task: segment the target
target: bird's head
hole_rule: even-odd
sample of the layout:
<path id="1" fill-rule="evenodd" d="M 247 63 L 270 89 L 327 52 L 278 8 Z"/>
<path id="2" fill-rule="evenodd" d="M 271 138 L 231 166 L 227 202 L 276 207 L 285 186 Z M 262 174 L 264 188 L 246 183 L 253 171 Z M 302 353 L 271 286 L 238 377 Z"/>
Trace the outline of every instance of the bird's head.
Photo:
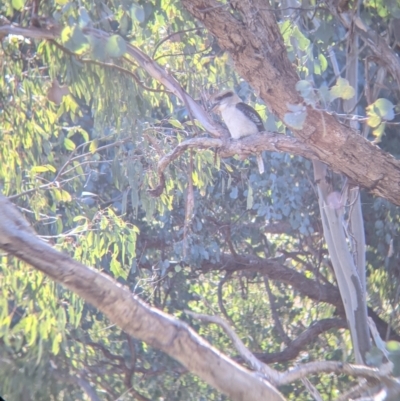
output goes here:
<path id="1" fill-rule="evenodd" d="M 220 111 L 224 110 L 227 106 L 232 106 L 240 102 L 241 102 L 241 100 L 235 92 L 231 90 L 225 90 L 223 91 L 218 93 L 212 96 L 210 100 L 211 104 L 209 111 L 215 112 L 216 111 Z"/>

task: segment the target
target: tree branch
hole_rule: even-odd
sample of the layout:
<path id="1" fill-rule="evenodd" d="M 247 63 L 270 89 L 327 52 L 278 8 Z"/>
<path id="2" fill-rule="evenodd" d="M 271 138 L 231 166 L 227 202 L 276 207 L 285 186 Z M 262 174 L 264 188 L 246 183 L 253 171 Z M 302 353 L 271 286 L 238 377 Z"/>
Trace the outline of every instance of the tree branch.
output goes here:
<path id="1" fill-rule="evenodd" d="M 183 5 L 196 18 L 203 23 L 219 40 L 220 46 L 230 52 L 237 70 L 255 89 L 273 113 L 283 120 L 288 110 L 287 104 L 302 104 L 303 100 L 294 88 L 298 78 L 291 63 L 288 59 L 281 35 L 273 13 L 266 8 L 264 0 L 255 0 L 251 3 L 231 1 L 233 5 L 243 13 L 245 23 L 234 17 L 228 10 L 215 0 L 182 0 Z M 306 121 L 302 130 L 293 131 L 311 150 L 316 158 L 327 164 L 334 170 L 345 174 L 359 185 L 367 189 L 372 193 L 385 198 L 400 206 L 400 186 L 392 184 L 400 182 L 400 162 L 337 121 L 333 115 L 308 107 Z M 127 42 L 127 53 L 154 78 L 163 84 L 189 108 L 189 112 L 215 137 L 222 137 L 222 133 L 201 106 L 182 89 L 178 82 L 153 60 L 139 49 Z M 2 25 L 0 29 L 0 35 L 14 34 L 37 39 L 59 39 L 62 28 L 53 24 L 41 29 L 33 27 L 24 28 L 13 25 Z M 93 28 L 85 28 L 84 33 L 106 40 L 111 36 L 107 33 Z"/>
<path id="2" fill-rule="evenodd" d="M 221 326 L 229 337 L 244 360 L 255 370 L 268 378 L 274 385 L 279 386 L 285 385 L 297 380 L 300 380 L 310 375 L 328 372 L 330 373 L 345 374 L 358 377 L 363 377 L 380 381 L 387 381 L 396 385 L 396 380 L 387 377 L 387 372 L 384 370 L 382 371 L 376 368 L 333 361 L 317 361 L 299 365 L 283 373 L 276 371 L 260 361 L 248 350 L 235 332 L 229 327 L 228 323 L 219 317 L 195 313 L 187 310 L 184 312 L 195 318 L 208 323 L 213 323 Z"/>
<path id="3" fill-rule="evenodd" d="M 268 364 L 273 363 L 279 363 L 293 361 L 300 353 L 300 352 L 305 350 L 306 346 L 312 344 L 320 334 L 332 329 L 347 328 L 347 324 L 344 319 L 334 318 L 329 319 L 323 319 L 313 323 L 296 338 L 281 352 L 269 353 L 255 353 L 255 356 L 259 359 Z"/>
<path id="4" fill-rule="evenodd" d="M 250 2 L 231 0 L 230 4 L 240 12 L 242 18 L 237 18 L 230 10 L 217 6 L 221 4 L 215 0 L 181 0 L 184 7 L 210 31 L 218 40 L 220 47 L 229 52 L 237 72 L 254 88 L 256 93 L 264 100 L 269 109 L 283 121 L 289 111 L 288 105 L 303 105 L 303 100 L 295 88 L 298 76 L 288 57 L 274 13 L 265 8 L 269 4 L 263 0 L 254 0 Z M 374 194 L 385 198 L 400 206 L 400 161 L 368 141 L 350 128 L 342 125 L 332 114 L 305 105 L 307 115 L 302 130 L 291 130 L 300 139 L 314 152 L 316 157 L 337 172 L 342 172 L 359 185 L 367 189 Z"/>
<path id="5" fill-rule="evenodd" d="M 150 307 L 110 277 L 84 265 L 61 253 L 39 239 L 26 221 L 14 206 L 5 197 L 0 195 L 0 248 L 33 266 L 80 296 L 103 312 L 110 320 L 132 336 L 166 353 L 178 361 L 190 371 L 203 379 L 212 386 L 229 396 L 232 400 L 243 401 L 243 393 L 248 401 L 267 399 L 273 401 L 284 401 L 283 396 L 271 385 L 229 359 L 211 346 L 184 323 L 154 308 Z"/>
<path id="6" fill-rule="evenodd" d="M 265 132 L 263 133 L 248 136 L 239 140 L 233 140 L 227 141 L 223 139 L 203 137 L 189 139 L 182 142 L 166 155 L 158 162 L 157 171 L 159 182 L 155 189 L 149 190 L 150 195 L 155 196 L 160 196 L 165 186 L 164 172 L 168 165 L 179 157 L 189 148 L 204 149 L 217 148 L 221 157 L 230 157 L 234 155 L 247 156 L 253 153 L 258 153 L 262 151 L 270 151 L 285 152 L 311 159 L 315 158 L 314 153 L 302 142 L 295 138 L 272 132 Z"/>
<path id="7" fill-rule="evenodd" d="M 185 313 L 199 320 L 209 323 L 213 323 L 218 325 L 223 328 L 223 329 L 230 339 L 239 353 L 252 369 L 266 377 L 270 381 L 274 384 L 280 382 L 281 373 L 271 368 L 256 358 L 247 348 L 236 333 L 232 329 L 227 322 L 218 316 L 213 316 L 202 314 L 195 313 L 187 310 L 185 310 Z"/>

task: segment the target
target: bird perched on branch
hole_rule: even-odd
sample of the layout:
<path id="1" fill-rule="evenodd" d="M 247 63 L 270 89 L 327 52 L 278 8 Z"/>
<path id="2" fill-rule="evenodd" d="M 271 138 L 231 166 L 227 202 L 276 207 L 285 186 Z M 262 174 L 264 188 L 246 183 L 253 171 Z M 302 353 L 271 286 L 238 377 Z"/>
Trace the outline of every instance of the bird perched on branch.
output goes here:
<path id="1" fill-rule="evenodd" d="M 219 111 L 229 131 L 232 138 L 237 139 L 264 131 L 265 129 L 261 118 L 257 111 L 242 101 L 236 93 L 231 90 L 225 90 L 211 97 L 212 106 L 211 106 L 210 111 Z M 261 154 L 257 154 L 257 161 L 260 173 L 261 175 L 264 171 L 264 165 L 262 159 Z"/>

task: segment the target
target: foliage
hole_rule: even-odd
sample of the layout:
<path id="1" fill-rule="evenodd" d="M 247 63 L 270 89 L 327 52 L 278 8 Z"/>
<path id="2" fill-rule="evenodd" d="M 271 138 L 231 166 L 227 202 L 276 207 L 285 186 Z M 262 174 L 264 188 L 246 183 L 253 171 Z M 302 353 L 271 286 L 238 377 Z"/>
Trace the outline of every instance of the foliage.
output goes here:
<path id="1" fill-rule="evenodd" d="M 201 324 L 187 317 L 183 310 L 224 315 L 247 346 L 261 357 L 280 352 L 287 346 L 275 318 L 276 314 L 289 340 L 294 340 L 314 322 L 339 314 L 335 302 L 319 302 L 285 281 L 284 275 L 266 283 L 266 272 L 252 270 L 248 258 L 272 260 L 318 284 L 335 283 L 323 238 L 310 161 L 282 153 L 263 154 L 266 172 L 259 176 L 254 157 L 221 159 L 210 150 L 193 153 L 192 171 L 189 151 L 168 167 L 165 191 L 160 198 L 152 198 L 147 191 L 157 183 L 156 169 L 158 160 L 185 139 L 204 134 L 182 104 L 126 56 L 126 42 L 136 46 L 168 70 L 199 103 L 204 104 L 209 93 L 219 87 L 233 87 L 244 100 L 254 105 L 270 129 L 290 136 L 290 131 L 268 111 L 253 94 L 250 86 L 237 75 L 227 54 L 221 51 L 217 41 L 184 11 L 179 1 L 56 1 L 40 2 L 39 15 L 64 26 L 60 41 L 42 41 L 11 35 L 2 37 L 0 87 L 0 187 L 17 205 L 43 239 L 82 262 L 110 275 L 149 303 L 190 323 L 201 335 L 226 354 L 236 357 L 237 352 L 220 328 Z M 105 401 L 132 396 L 140 400 L 222 400 L 226 398 L 188 373 L 174 361 L 111 326 L 100 312 L 20 261 L 0 255 L 0 374 L 4 399 L 44 399 L 71 400 L 88 399 L 76 378 L 84 378 Z M 311 13 L 297 11 L 302 21 L 300 30 L 285 12 L 276 10 L 289 55 L 298 68 L 300 79 L 297 89 L 306 103 L 332 111 L 339 100 L 351 98 L 355 91 L 344 78 L 335 78 L 326 50 L 330 45 L 343 66 L 346 53 L 343 32 L 327 10 L 310 1 Z M 369 304 L 385 321 L 391 322 L 390 334 L 398 334 L 399 210 L 386 201 L 362 195 L 368 248 Z M 362 97 L 357 115 L 366 108 L 367 122 L 383 149 L 398 157 L 399 145 L 395 130 L 397 94 L 385 85 L 378 100 L 370 104 Z M 350 336 L 346 331 L 336 328 L 318 335 L 290 360 L 281 361 L 281 368 L 312 360 L 352 360 Z M 361 15 L 377 31 L 385 30 L 399 15 L 398 3 L 373 1 L 365 2 Z M 28 27 L 32 19 L 26 1 L 8 0 L 0 6 L 2 15 L 15 23 Z M 349 378 L 325 375 L 312 382 L 328 400 L 350 387 Z M 285 124 L 300 129 L 306 117 L 302 105 L 290 105 Z M 305 400 L 310 398 L 302 384 L 296 383 L 281 390 L 289 399 Z M 185 219 L 188 174 L 193 179 L 195 202 L 190 222 Z M 87 32 L 91 25 L 113 35 L 105 42 Z M 241 267 L 227 265 L 231 256 L 245 258 Z M 339 190 L 343 184 L 342 178 L 332 174 L 332 185 Z M 296 56 L 293 43 L 304 53 L 303 59 Z M 366 71 L 360 69 L 360 86 L 364 85 Z M 377 66 L 369 66 L 369 78 L 376 72 Z M 315 82 L 304 79 L 311 74 Z"/>

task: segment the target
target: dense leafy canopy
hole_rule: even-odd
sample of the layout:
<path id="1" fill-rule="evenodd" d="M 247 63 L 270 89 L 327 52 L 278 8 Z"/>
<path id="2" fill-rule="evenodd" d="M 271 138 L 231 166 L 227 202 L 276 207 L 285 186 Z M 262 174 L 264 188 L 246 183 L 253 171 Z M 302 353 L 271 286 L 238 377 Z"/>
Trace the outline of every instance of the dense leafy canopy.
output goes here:
<path id="1" fill-rule="evenodd" d="M 126 52 L 127 44 L 134 45 L 164 68 L 200 104 L 206 107 L 209 94 L 220 88 L 232 88 L 262 116 L 267 130 L 291 136 L 289 128 L 300 129 L 306 117 L 301 107 L 290 105 L 284 122 L 278 120 L 253 93 L 252 89 L 236 72 L 228 53 L 220 48 L 217 40 L 175 0 L 131 1 L 38 1 L 8 0 L 0 6 L 2 26 L 11 23 L 24 27 L 47 26 L 63 27 L 57 41 L 1 33 L 0 116 L 0 189 L 15 203 L 42 239 L 78 260 L 110 275 L 149 303 L 186 321 L 219 350 L 242 362 L 222 328 L 205 325 L 190 317 L 184 310 L 224 316 L 248 348 L 262 360 L 284 369 L 299 363 L 320 360 L 353 361 L 352 346 L 322 230 L 312 163 L 293 154 L 264 152 L 265 174 L 259 175 L 254 157 L 223 159 L 211 150 L 189 150 L 167 167 L 164 193 L 156 199 L 147 192 L 158 184 L 157 162 L 185 139 L 205 135 L 200 123 L 189 113 L 186 105 L 149 75 Z M 124 399 L 153 400 L 214 400 L 226 398 L 160 352 L 125 334 L 122 329 L 111 324 L 98 310 L 18 259 L 0 254 L 0 395 L 9 400 L 109 400 Z M 291 2 L 269 2 L 280 26 L 290 60 L 296 65 L 300 80 L 296 88 L 307 105 L 338 113 L 342 100 L 350 99 L 356 91 L 345 78 L 336 78 L 331 60 L 334 54 L 341 70 L 346 64 L 345 31 L 322 2 L 310 0 L 292 8 Z M 368 304 L 383 339 L 399 340 L 399 331 L 399 211 L 386 200 L 361 193 L 367 248 Z M 400 152 L 396 121 L 398 94 L 396 84 L 390 74 L 373 86 L 381 70 L 364 45 L 358 55 L 369 62 L 359 68 L 360 103 L 351 114 L 368 128 L 369 137 L 397 158 Z M 361 17 L 373 30 L 386 35 L 394 51 L 398 51 L 397 31 L 400 17 L 400 3 L 374 0 L 360 3 Z M 325 399 L 333 399 L 353 385 L 352 378 L 332 374 L 309 378 Z M 279 389 L 288 399 L 307 400 L 311 396 L 299 380 Z M 339 193 L 346 183 L 345 178 L 330 172 L 331 186 Z M 92 27 L 108 34 L 107 38 L 89 33 Z M 379 94 L 369 102 L 368 91 Z M 320 324 L 318 333 L 310 330 Z"/>

